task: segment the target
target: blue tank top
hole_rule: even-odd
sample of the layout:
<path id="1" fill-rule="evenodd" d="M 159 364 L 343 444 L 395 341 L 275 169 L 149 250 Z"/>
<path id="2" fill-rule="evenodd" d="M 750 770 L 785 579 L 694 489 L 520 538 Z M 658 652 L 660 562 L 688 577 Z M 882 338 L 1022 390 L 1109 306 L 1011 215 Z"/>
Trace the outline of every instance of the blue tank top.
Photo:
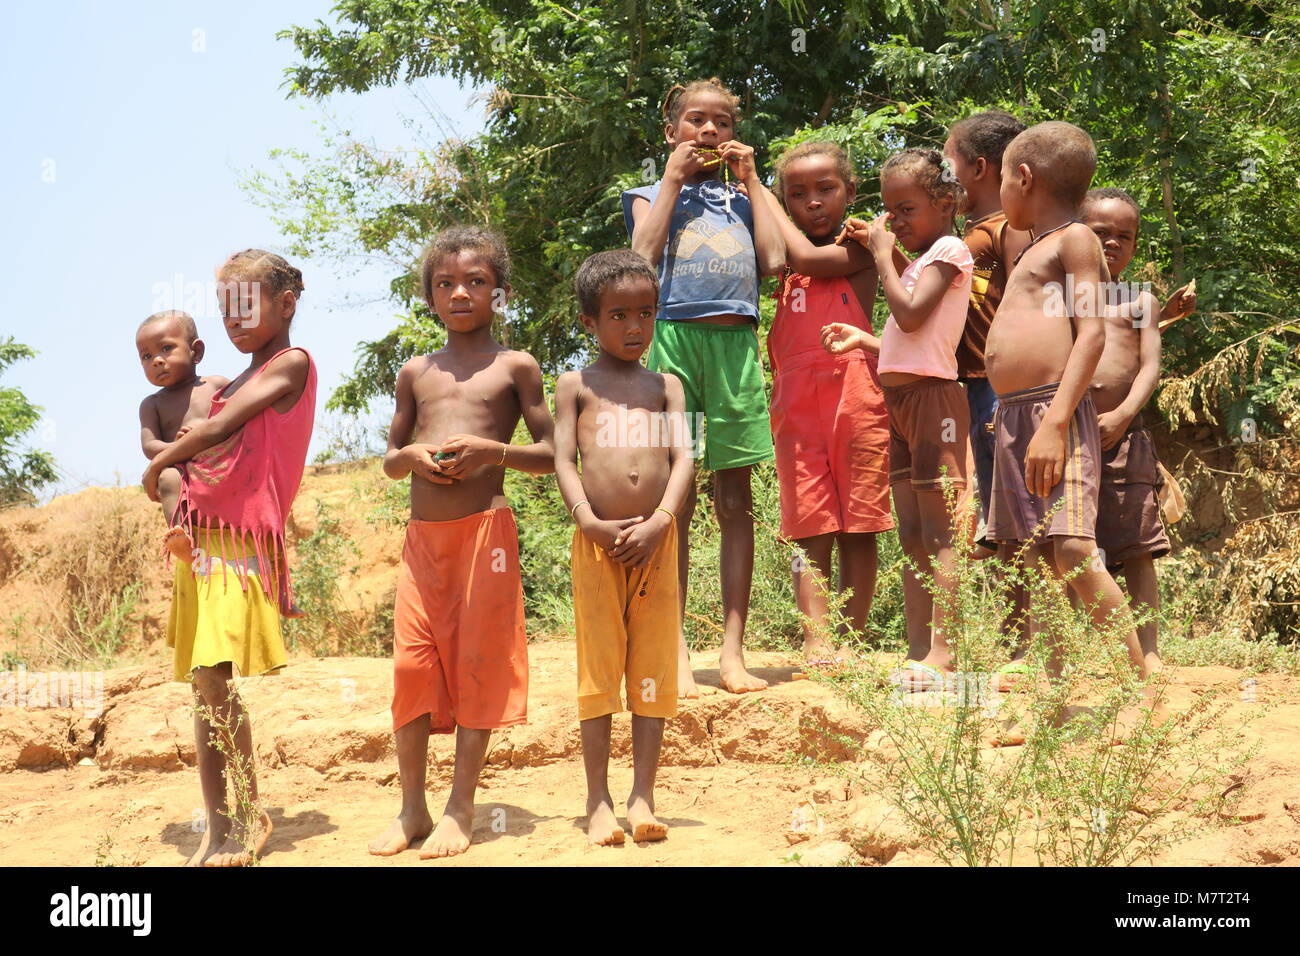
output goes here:
<path id="1" fill-rule="evenodd" d="M 658 265 L 660 288 L 657 319 L 664 320 L 696 319 L 731 313 L 758 318 L 759 281 L 753 237 L 753 220 L 751 203 L 744 194 L 714 179 L 698 184 L 683 184 L 670 221 L 666 250 Z M 637 197 L 655 202 L 661 183 L 622 192 L 625 223 L 629 237 L 633 233 L 632 203 Z M 725 201 L 730 192 L 730 212 Z"/>

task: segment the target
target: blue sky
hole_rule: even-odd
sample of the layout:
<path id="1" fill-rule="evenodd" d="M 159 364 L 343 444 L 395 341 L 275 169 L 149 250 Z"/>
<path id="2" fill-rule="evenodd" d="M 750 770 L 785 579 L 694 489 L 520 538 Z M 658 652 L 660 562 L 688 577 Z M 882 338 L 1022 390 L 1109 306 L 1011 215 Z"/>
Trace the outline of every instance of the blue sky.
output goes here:
<path id="1" fill-rule="evenodd" d="M 52 452 L 63 475 L 57 493 L 93 485 L 136 484 L 147 463 L 140 451 L 137 407 L 150 389 L 134 353 L 134 331 L 165 288 L 187 296 L 208 288 L 215 266 L 233 251 L 252 246 L 281 251 L 285 244 L 266 211 L 252 204 L 237 184 L 247 169 L 274 169 L 267 150 L 277 147 L 324 152 L 318 123 L 348 131 L 383 148 L 402 148 L 411 139 L 403 121 L 427 116 L 409 86 L 333 97 L 323 102 L 285 98 L 282 69 L 298 61 L 291 44 L 274 38 L 280 28 L 332 19 L 329 0 L 104 3 L 76 0 L 0 11 L 0 55 L 7 91 L 0 113 L 7 144 L 0 152 L 0 206 L 6 213 L 0 248 L 7 278 L 0 293 L 0 336 L 12 335 L 41 354 L 6 371 L 0 383 L 20 387 L 46 414 L 31 443 Z M 384 300 L 390 271 L 376 266 L 343 269 L 325 260 L 293 259 L 303 271 L 306 287 L 294 327 L 294 342 L 313 352 L 320 376 L 316 451 L 321 442 L 324 400 L 352 366 L 357 340 L 377 337 L 395 324 L 396 306 Z M 423 81 L 424 101 L 438 103 L 456 134 L 468 136 L 482 129 L 483 111 L 453 79 Z M 205 313 L 196 317 L 209 351 L 202 370 L 234 377 L 248 362 L 229 343 L 216 318 L 215 300 L 204 296 Z M 378 409 L 374 421 L 384 421 L 390 409 Z"/>

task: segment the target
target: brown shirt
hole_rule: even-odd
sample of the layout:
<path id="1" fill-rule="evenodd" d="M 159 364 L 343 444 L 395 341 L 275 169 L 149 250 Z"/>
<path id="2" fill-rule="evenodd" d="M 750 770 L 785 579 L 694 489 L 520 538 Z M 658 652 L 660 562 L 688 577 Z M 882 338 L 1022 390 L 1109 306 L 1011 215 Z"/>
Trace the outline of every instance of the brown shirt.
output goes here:
<path id="1" fill-rule="evenodd" d="M 989 329 L 1003 294 L 1007 280 L 1007 265 L 1004 252 L 1004 239 L 1006 228 L 1006 218 L 1000 210 L 977 220 L 968 220 L 965 226 L 964 240 L 974 259 L 971 293 L 964 332 L 956 351 L 959 377 L 986 377 L 984 351 Z"/>

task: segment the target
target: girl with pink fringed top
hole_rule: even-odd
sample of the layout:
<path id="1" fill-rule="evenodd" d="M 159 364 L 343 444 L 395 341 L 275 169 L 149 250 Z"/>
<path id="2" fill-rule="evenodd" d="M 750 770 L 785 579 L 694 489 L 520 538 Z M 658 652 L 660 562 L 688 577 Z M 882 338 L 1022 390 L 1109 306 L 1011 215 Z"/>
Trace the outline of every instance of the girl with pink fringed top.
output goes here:
<path id="1" fill-rule="evenodd" d="M 287 659 L 280 623 L 280 607 L 291 608 L 291 587 L 284 555 L 284 526 L 302 477 L 314 420 L 316 371 L 308 352 L 290 345 L 289 330 L 303 285 L 300 271 L 275 254 L 249 249 L 228 258 L 217 275 L 226 332 L 235 348 L 252 357 L 248 368 L 216 394 L 207 420 L 184 433 L 153 459 L 142 481 L 151 499 L 158 500 L 157 480 L 165 467 L 185 463 L 180 523 L 168 531 L 167 548 L 175 557 L 173 600 L 166 639 L 174 649 L 174 679 L 194 683 L 197 761 L 207 816 L 203 838 L 189 865 L 241 866 L 262 851 L 272 824 L 258 802 L 250 721 L 230 682 L 236 668 L 241 676 L 267 673 L 282 667 Z M 255 813 L 230 812 L 227 807 L 226 782 L 229 761 L 238 761 Z"/>

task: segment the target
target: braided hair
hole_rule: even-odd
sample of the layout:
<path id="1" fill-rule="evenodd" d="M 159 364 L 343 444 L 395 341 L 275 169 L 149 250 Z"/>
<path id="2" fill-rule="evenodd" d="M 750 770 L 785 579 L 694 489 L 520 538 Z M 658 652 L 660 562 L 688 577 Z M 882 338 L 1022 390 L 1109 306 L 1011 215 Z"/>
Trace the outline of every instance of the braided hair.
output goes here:
<path id="1" fill-rule="evenodd" d="M 249 248 L 232 254 L 218 270 L 218 274 L 232 274 L 253 278 L 267 286 L 273 295 L 277 295 L 286 290 L 292 291 L 297 299 L 305 289 L 301 271 L 278 254 L 258 249 Z"/>
<path id="2" fill-rule="evenodd" d="M 885 163 L 881 170 L 880 177 L 882 182 L 890 176 L 903 176 L 912 180 L 938 205 L 945 197 L 952 200 L 950 215 L 954 217 L 963 204 L 965 191 L 956 177 L 945 164 L 943 156 L 935 150 L 913 147 L 892 155 Z"/>

